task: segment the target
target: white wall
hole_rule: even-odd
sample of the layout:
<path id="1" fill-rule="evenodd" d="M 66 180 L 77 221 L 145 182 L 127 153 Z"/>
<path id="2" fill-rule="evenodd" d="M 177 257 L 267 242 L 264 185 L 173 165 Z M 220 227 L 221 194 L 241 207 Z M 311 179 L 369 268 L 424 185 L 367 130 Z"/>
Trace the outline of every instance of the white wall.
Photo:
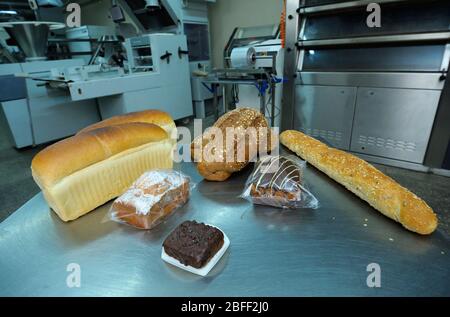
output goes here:
<path id="1" fill-rule="evenodd" d="M 210 24 L 212 57 L 213 67 L 223 67 L 223 51 L 228 40 L 231 35 L 234 28 L 238 26 L 242 27 L 275 24 L 279 23 L 283 2 L 282 0 L 217 0 L 217 3 L 208 3 L 208 11 Z"/>

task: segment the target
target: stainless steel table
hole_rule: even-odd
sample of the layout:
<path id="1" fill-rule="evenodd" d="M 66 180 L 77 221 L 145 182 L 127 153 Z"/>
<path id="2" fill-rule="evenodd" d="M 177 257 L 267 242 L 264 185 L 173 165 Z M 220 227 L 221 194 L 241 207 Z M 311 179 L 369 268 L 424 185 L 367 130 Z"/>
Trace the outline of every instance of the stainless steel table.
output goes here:
<path id="1" fill-rule="evenodd" d="M 321 209 L 284 211 L 268 207 L 254 206 L 238 197 L 251 168 L 225 182 L 217 183 L 203 181 L 192 164 L 184 163 L 178 167 L 191 176 L 198 185 L 193 191 L 190 201 L 169 220 L 151 231 L 140 231 L 125 225 L 103 221 L 109 204 L 71 223 L 63 223 L 48 207 L 40 193 L 0 224 L 0 295 L 115 296 L 170 296 L 199 296 L 360 295 L 376 296 L 389 295 L 450 295 L 450 258 L 449 237 L 438 229 L 432 236 L 424 237 L 408 232 L 399 225 L 381 215 L 365 203 L 311 167 L 305 173 L 310 189 L 320 201 Z M 168 265 L 160 259 L 162 242 L 172 229 L 185 219 L 193 219 L 215 225 L 224 230 L 231 240 L 230 248 L 208 277 L 201 278 Z M 71 263 L 78 263 L 81 269 L 81 288 L 70 288 L 66 286 L 67 266 Z M 381 288 L 369 288 L 366 283 L 367 267 L 371 263 L 378 263 L 381 268 Z"/>

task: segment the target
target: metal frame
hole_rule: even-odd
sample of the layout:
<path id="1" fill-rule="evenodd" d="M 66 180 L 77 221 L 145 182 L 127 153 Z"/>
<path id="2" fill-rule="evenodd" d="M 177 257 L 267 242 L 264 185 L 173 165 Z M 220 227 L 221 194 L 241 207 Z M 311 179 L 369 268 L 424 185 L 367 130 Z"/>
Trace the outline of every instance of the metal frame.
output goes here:
<path id="1" fill-rule="evenodd" d="M 450 124 L 449 126 L 450 118 L 450 80 L 446 80 L 445 83 L 439 104 L 433 127 L 425 156 L 424 164 L 433 167 L 442 168 L 450 141 Z M 450 74 L 450 70 L 447 70 L 447 74 L 444 75 L 448 78 Z M 448 69 L 449 65 L 447 60 L 447 64 L 446 68 Z"/>
<path id="2" fill-rule="evenodd" d="M 336 39 L 314 40 L 299 40 L 297 45 L 300 47 L 311 48 L 315 48 L 335 46 L 350 46 L 355 45 L 359 46 L 363 45 L 380 44 L 416 43 L 439 42 L 447 42 L 450 38 L 450 32 L 432 32 L 428 33 L 415 33 L 396 35 L 371 36 Z"/>
<path id="3" fill-rule="evenodd" d="M 284 77 L 285 81 L 283 85 L 282 111 L 281 116 L 281 130 L 289 129 L 293 127 L 293 117 L 295 93 L 295 79 L 297 76 L 297 62 L 299 57 L 299 53 L 297 45 L 297 41 L 300 28 L 301 19 L 298 13 L 301 6 L 303 6 L 305 2 L 304 0 L 286 0 L 286 25 L 285 46 Z"/>
<path id="4" fill-rule="evenodd" d="M 356 8 L 366 6 L 371 3 L 375 2 L 378 4 L 396 3 L 410 1 L 412 0 L 380 0 L 376 1 L 370 0 L 361 0 L 359 1 L 351 1 L 340 3 L 322 5 L 311 7 L 300 8 L 299 14 L 304 15 L 312 15 L 326 13 L 333 11 L 347 10 Z M 424 0 L 415 0 L 418 1 L 426 1 Z"/>
<path id="5" fill-rule="evenodd" d="M 445 50 L 444 55 L 442 60 L 441 69 L 442 73 L 444 73 L 448 71 L 449 70 L 450 56 L 450 44 L 447 44 L 445 48 Z"/>
<path id="6" fill-rule="evenodd" d="M 229 84 L 254 85 L 258 89 L 260 96 L 260 111 L 265 117 L 266 101 L 266 92 L 269 87 L 272 94 L 271 99 L 271 110 L 272 115 L 270 119 L 272 128 L 274 125 L 275 119 L 274 115 L 275 103 L 275 86 L 277 82 L 274 81 L 270 73 L 265 70 L 259 69 L 242 69 L 227 68 L 223 69 L 216 69 L 203 81 L 204 85 L 210 84 L 212 86 L 207 88 L 214 94 L 213 105 L 216 121 L 219 117 L 218 108 L 218 96 L 217 89 L 220 84 L 226 85 Z"/>
<path id="7" fill-rule="evenodd" d="M 309 71 L 302 71 L 300 76 L 296 79 L 296 84 L 309 85 L 343 86 L 355 86 L 389 88 L 412 89 L 419 89 L 442 90 L 445 82 L 440 80 L 441 74 L 436 72 L 428 73 L 385 72 L 378 72 L 374 73 L 370 72 L 331 72 Z"/>
<path id="8" fill-rule="evenodd" d="M 302 70 L 303 68 L 304 59 L 305 55 L 305 51 L 304 49 L 300 49 L 299 54 L 297 65 L 297 70 Z M 303 38 L 304 36 L 306 24 L 307 19 L 306 18 L 302 18 L 300 22 L 299 39 Z M 297 44 L 298 46 L 298 43 Z"/>

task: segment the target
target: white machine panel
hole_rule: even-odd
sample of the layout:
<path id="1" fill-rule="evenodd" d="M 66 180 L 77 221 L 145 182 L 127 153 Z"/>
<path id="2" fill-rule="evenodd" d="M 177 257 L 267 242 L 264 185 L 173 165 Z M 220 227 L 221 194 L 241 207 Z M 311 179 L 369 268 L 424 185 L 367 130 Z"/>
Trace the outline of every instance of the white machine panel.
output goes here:
<path id="1" fill-rule="evenodd" d="M 6 67 L 1 67 L 0 73 L 13 75 L 19 73 L 23 73 L 29 76 L 25 81 L 26 94 L 23 98 L 2 103 L 3 112 L 7 121 L 15 147 L 20 148 L 44 143 L 55 140 L 74 134 L 82 128 L 100 120 L 98 108 L 95 100 L 86 100 L 78 102 L 73 102 L 68 92 L 62 89 L 54 89 L 47 86 L 45 81 L 30 79 L 33 78 L 40 79 L 49 77 L 53 68 L 60 68 L 78 66 L 84 64 L 82 59 L 71 59 L 69 60 L 41 61 L 14 64 L 10 64 Z"/>
<path id="2" fill-rule="evenodd" d="M 103 119 L 119 114 L 150 109 L 160 109 L 169 113 L 175 120 L 188 117 L 193 115 L 193 110 L 188 56 L 184 54 L 178 55 L 179 48 L 186 51 L 186 37 L 183 35 L 161 34 L 146 35 L 150 40 L 152 59 L 152 70 L 145 72 L 135 72 L 119 77 L 108 79 L 91 80 L 87 82 L 77 82 L 70 85 L 72 97 L 78 100 L 86 98 L 94 98 L 103 97 L 98 99 L 101 115 Z M 172 54 L 169 59 L 160 59 L 167 53 Z"/>
<path id="3" fill-rule="evenodd" d="M 74 134 L 84 127 L 100 121 L 100 118 L 95 100 L 88 100 L 75 102 L 71 101 L 70 96 L 64 91 L 58 91 L 54 90 L 49 90 L 49 94 L 41 98 L 34 98 L 29 101 L 34 139 L 34 144 L 39 144 L 69 136 Z"/>

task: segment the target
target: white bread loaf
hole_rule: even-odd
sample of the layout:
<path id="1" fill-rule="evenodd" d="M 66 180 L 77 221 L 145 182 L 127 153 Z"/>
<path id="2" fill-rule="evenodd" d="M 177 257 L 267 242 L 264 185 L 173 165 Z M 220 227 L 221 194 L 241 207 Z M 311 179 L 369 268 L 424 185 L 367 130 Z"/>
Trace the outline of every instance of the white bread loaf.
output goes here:
<path id="1" fill-rule="evenodd" d="M 158 110 L 144 110 L 146 111 L 133 112 L 125 114 L 112 117 L 91 125 L 86 127 L 77 133 L 78 134 L 103 127 L 115 125 L 120 124 L 136 122 L 151 123 L 159 126 L 164 129 L 171 138 L 176 139 L 176 126 L 172 118 L 168 113 Z"/>
<path id="2" fill-rule="evenodd" d="M 154 124 L 142 123 L 129 123 L 119 125 L 109 126 L 85 132 L 58 142 L 44 149 L 35 156 L 31 166 L 33 178 L 42 190 L 45 197 L 50 206 L 64 222 L 73 220 L 85 214 L 112 199 L 120 195 L 142 174 L 147 170 L 159 168 L 172 168 L 173 163 L 172 156 L 173 142 L 162 128 Z"/>
<path id="3" fill-rule="evenodd" d="M 291 130 L 283 132 L 280 136 L 280 142 L 301 157 L 355 194 L 386 216 L 400 223 L 409 230 L 423 235 L 430 234 L 436 229 L 438 221 L 435 213 L 424 201 L 370 164 L 363 160 L 346 152 L 329 147 L 323 143 L 298 131 Z"/>

